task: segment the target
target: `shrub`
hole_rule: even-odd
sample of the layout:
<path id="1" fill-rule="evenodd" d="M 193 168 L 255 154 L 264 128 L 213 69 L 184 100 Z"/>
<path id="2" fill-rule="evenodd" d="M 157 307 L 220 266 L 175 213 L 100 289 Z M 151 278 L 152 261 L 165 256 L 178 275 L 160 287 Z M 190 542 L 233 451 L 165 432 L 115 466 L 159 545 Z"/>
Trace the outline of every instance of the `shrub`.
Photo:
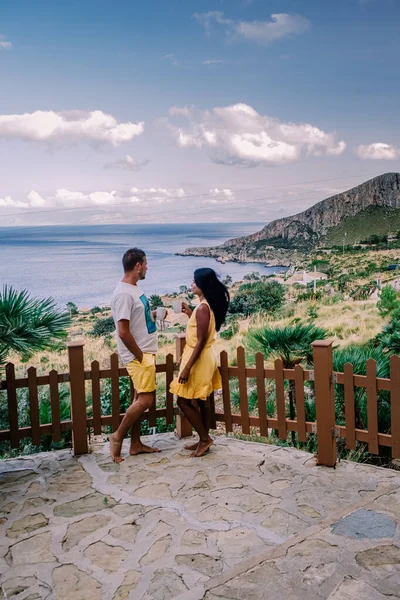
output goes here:
<path id="1" fill-rule="evenodd" d="M 385 285 L 379 295 L 380 299 L 377 303 L 377 307 L 379 312 L 382 317 L 385 317 L 392 313 L 394 310 L 400 307 L 400 303 L 398 299 L 398 295 L 395 289 L 394 289 L 389 285 Z"/>
<path id="2" fill-rule="evenodd" d="M 149 301 L 151 309 L 154 310 L 158 307 L 162 307 L 163 306 L 163 302 L 160 296 L 156 294 L 154 294 L 149 297 Z"/>
<path id="3" fill-rule="evenodd" d="M 273 312 L 279 309 L 283 304 L 285 292 L 283 285 L 275 281 L 258 281 L 241 285 L 238 290 L 230 305 L 229 311 L 233 314 L 242 314 L 249 316 L 255 313 L 263 311 Z"/>
<path id="4" fill-rule="evenodd" d="M 95 323 L 91 332 L 91 335 L 100 337 L 101 336 L 105 336 L 115 331 L 115 325 L 113 317 L 108 317 L 103 319 L 98 319 Z"/>

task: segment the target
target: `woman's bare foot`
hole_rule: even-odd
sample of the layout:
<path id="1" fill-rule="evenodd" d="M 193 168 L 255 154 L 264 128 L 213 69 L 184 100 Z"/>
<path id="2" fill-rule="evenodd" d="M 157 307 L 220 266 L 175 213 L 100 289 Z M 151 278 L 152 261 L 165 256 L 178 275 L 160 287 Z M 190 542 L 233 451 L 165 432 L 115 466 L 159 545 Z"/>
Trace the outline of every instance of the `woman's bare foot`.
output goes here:
<path id="1" fill-rule="evenodd" d="M 197 449 L 199 442 L 199 441 L 193 444 L 186 444 L 184 447 L 185 450 L 195 451 Z"/>
<path id="2" fill-rule="evenodd" d="M 210 448 L 213 444 L 214 442 L 210 436 L 207 442 L 201 441 L 199 443 L 196 450 L 189 456 L 193 457 L 202 457 Z"/>
<path id="3" fill-rule="evenodd" d="M 187 450 L 192 451 L 196 451 L 199 445 L 200 441 L 199 442 L 192 444 L 188 444 L 184 446 L 184 449 Z M 207 452 L 209 451 L 209 447 L 206 451 Z"/>
<path id="4" fill-rule="evenodd" d="M 121 457 L 122 442 L 117 441 L 114 436 L 114 434 L 112 434 L 109 439 L 110 445 L 110 454 L 113 461 L 113 462 L 118 463 L 122 462 L 125 459 Z"/>
<path id="5" fill-rule="evenodd" d="M 131 444 L 129 454 L 132 456 L 142 453 L 156 453 L 160 452 L 160 449 L 152 447 L 146 445 L 141 442 L 135 444 Z"/>

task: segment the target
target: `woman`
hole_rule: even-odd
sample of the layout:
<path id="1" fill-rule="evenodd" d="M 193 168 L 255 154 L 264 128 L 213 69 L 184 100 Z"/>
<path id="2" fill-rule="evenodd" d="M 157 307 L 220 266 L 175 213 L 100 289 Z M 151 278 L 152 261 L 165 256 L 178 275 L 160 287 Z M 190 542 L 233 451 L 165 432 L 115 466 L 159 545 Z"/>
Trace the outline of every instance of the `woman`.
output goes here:
<path id="1" fill-rule="evenodd" d="M 192 284 L 192 292 L 199 296 L 200 303 L 193 312 L 187 304 L 183 302 L 183 311 L 190 317 L 186 331 L 186 344 L 182 356 L 179 375 L 171 382 L 170 391 L 178 396 L 178 405 L 199 436 L 199 442 L 184 448 L 194 451 L 190 456 L 197 457 L 203 456 L 209 449 L 214 442 L 209 435 L 210 421 L 210 407 L 208 398 L 213 391 L 222 387 L 221 379 L 213 349 L 217 332 L 225 320 L 230 298 L 227 288 L 222 284 L 213 269 L 207 268 L 201 268 L 194 271 L 194 280 Z M 193 399 L 199 401 L 200 412 L 193 403 Z"/>

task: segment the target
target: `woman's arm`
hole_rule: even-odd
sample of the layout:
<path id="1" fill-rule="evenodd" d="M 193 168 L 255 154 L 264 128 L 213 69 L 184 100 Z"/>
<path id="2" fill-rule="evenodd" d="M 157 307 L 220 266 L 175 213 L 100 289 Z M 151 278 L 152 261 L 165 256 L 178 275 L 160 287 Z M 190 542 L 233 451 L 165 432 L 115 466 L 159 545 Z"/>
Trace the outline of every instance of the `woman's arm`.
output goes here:
<path id="1" fill-rule="evenodd" d="M 179 383 L 186 383 L 189 378 L 191 369 L 199 358 L 207 341 L 210 319 L 210 308 L 205 304 L 201 304 L 197 309 L 196 313 L 197 333 L 197 342 L 190 358 L 181 373 L 179 379 Z"/>

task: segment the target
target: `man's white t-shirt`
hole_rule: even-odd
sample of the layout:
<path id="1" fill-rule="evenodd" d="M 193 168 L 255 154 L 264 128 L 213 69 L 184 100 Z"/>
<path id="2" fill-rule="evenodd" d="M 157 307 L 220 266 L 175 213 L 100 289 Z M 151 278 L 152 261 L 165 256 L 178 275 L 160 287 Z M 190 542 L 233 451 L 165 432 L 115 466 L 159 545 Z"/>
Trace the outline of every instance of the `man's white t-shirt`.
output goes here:
<path id="1" fill-rule="evenodd" d="M 111 303 L 112 314 L 116 328 L 116 335 L 118 352 L 124 365 L 131 362 L 135 357 L 124 344 L 120 338 L 118 332 L 118 320 L 129 320 L 130 323 L 129 328 L 138 346 L 143 352 L 157 354 L 158 342 L 156 324 L 153 318 L 148 299 L 139 287 L 120 281 L 114 291 Z"/>

